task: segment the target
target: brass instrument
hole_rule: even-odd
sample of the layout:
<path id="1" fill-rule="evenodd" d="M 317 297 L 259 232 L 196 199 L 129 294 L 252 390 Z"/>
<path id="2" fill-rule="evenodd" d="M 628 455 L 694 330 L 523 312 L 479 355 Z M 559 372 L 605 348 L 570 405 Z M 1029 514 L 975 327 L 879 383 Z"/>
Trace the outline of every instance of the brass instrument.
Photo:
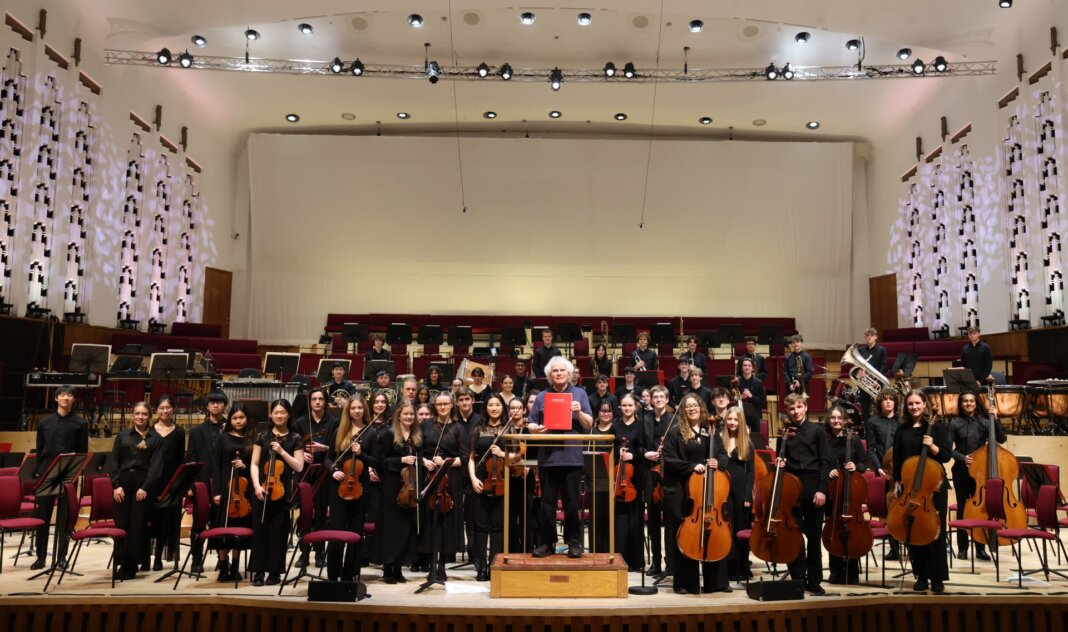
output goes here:
<path id="1" fill-rule="evenodd" d="M 895 375 L 895 382 L 894 387 L 900 397 L 905 396 L 911 389 L 910 381 L 903 370 L 899 369 Z"/>
<path id="2" fill-rule="evenodd" d="M 866 393 L 874 400 L 878 399 L 879 392 L 890 386 L 889 380 L 876 369 L 856 351 L 858 345 L 853 344 L 845 352 L 840 362 L 844 365 L 851 365 L 848 374 L 848 378 L 853 385 Z M 862 370 L 864 374 L 860 375 Z"/>
<path id="3" fill-rule="evenodd" d="M 373 394 L 376 395 L 381 392 L 385 395 L 391 409 L 395 405 L 398 400 L 398 393 L 396 388 L 392 387 L 384 387 L 373 390 Z"/>
<path id="4" fill-rule="evenodd" d="M 808 398 L 806 381 L 804 378 L 804 367 L 801 352 L 797 352 L 795 356 L 795 378 L 798 382 L 798 386 L 795 392 L 807 399 Z"/>

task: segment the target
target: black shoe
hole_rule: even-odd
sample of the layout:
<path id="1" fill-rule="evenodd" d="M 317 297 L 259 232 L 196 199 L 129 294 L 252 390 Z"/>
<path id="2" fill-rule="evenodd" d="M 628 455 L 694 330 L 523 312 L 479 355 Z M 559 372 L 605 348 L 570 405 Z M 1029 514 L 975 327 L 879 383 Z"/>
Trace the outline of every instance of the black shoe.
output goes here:
<path id="1" fill-rule="evenodd" d="M 56 564 L 56 568 L 59 570 L 65 570 L 68 568 L 67 564 L 67 560 L 64 558 L 60 558 Z"/>
<path id="2" fill-rule="evenodd" d="M 555 553 L 555 547 L 548 545 L 541 545 L 532 550 L 532 556 L 536 558 L 540 558 L 547 557 Z"/>
<path id="3" fill-rule="evenodd" d="M 321 553 L 317 551 L 315 555 L 315 568 L 324 568 L 326 564 L 325 556 Z"/>
<path id="4" fill-rule="evenodd" d="M 258 587 L 264 585 L 264 573 L 254 573 L 253 578 L 252 585 Z"/>
<path id="5" fill-rule="evenodd" d="M 733 592 L 733 588 L 728 584 L 718 588 L 714 588 L 708 587 L 704 588 L 703 593 L 707 594 L 714 593 L 728 593 Z"/>
<path id="6" fill-rule="evenodd" d="M 395 576 L 391 574 L 384 574 L 383 577 L 383 582 L 387 584 L 396 584 L 397 580 Z"/>
<path id="7" fill-rule="evenodd" d="M 34 563 L 31 564 L 30 570 L 40 570 L 44 568 L 46 564 L 44 558 L 37 558 Z"/>
<path id="8" fill-rule="evenodd" d="M 571 545 L 568 550 L 567 557 L 574 559 L 581 558 L 583 554 L 581 545 Z"/>
<path id="9" fill-rule="evenodd" d="M 151 565 L 149 561 L 146 561 L 141 564 L 140 569 L 143 572 L 149 572 L 151 569 Z"/>
<path id="10" fill-rule="evenodd" d="M 692 592 L 685 588 L 678 587 L 674 587 L 673 590 L 676 594 L 692 594 L 690 593 Z"/>
<path id="11" fill-rule="evenodd" d="M 224 581 L 238 583 L 243 579 L 243 574 L 239 571 L 236 562 L 231 568 L 230 572 L 227 577 Z"/>
<path id="12" fill-rule="evenodd" d="M 309 562 L 308 558 L 308 554 L 302 552 L 296 561 L 295 566 L 299 568 L 307 568 Z"/>
<path id="13" fill-rule="evenodd" d="M 944 592 L 945 588 L 944 583 L 940 580 L 931 580 L 931 588 L 932 592 L 940 594 Z"/>
<path id="14" fill-rule="evenodd" d="M 991 561 L 991 556 L 987 553 L 985 549 L 977 549 L 975 555 L 977 559 L 984 561 Z"/>
<path id="15" fill-rule="evenodd" d="M 957 552 L 957 558 L 963 560 L 967 560 L 968 558 L 968 554 L 967 549 L 962 549 Z M 977 553 L 977 557 L 979 557 L 978 555 Z"/>
<path id="16" fill-rule="evenodd" d="M 838 574 L 830 574 L 827 580 L 828 583 L 836 585 L 845 583 L 845 580 L 843 576 Z"/>
<path id="17" fill-rule="evenodd" d="M 488 567 L 485 563 L 477 563 L 476 568 L 477 570 L 475 580 L 481 582 L 490 581 L 490 575 Z"/>
<path id="18" fill-rule="evenodd" d="M 409 580 L 402 574 L 399 567 L 393 578 L 396 583 L 405 583 Z"/>
<path id="19" fill-rule="evenodd" d="M 265 584 L 268 585 L 278 585 L 280 582 L 280 576 L 275 573 L 270 573 L 267 577 Z"/>
<path id="20" fill-rule="evenodd" d="M 822 586 L 818 584 L 806 585 L 806 591 L 818 596 L 826 594 L 826 591 Z"/>
<path id="21" fill-rule="evenodd" d="M 219 569 L 218 582 L 225 582 L 230 581 L 230 566 L 228 560 L 220 560 L 219 565 Z"/>
<path id="22" fill-rule="evenodd" d="M 645 572 L 647 576 L 652 577 L 657 576 L 662 574 L 662 570 L 659 564 L 651 564 Z"/>
<path id="23" fill-rule="evenodd" d="M 913 589 L 914 591 L 921 592 L 927 591 L 928 587 L 928 580 L 921 578 L 914 583 Z"/>
<path id="24" fill-rule="evenodd" d="M 193 560 L 191 567 L 191 572 L 198 575 L 204 573 L 204 566 L 202 560 Z"/>
<path id="25" fill-rule="evenodd" d="M 884 558 L 885 561 L 899 561 L 900 557 L 897 551 L 892 550 L 886 554 Z"/>
<path id="26" fill-rule="evenodd" d="M 635 573 L 640 573 L 644 570 L 639 566 L 628 566 L 628 572 Z"/>
<path id="27" fill-rule="evenodd" d="M 152 567 L 152 571 L 162 571 L 163 567 L 162 558 L 160 557 L 156 557 Z"/>

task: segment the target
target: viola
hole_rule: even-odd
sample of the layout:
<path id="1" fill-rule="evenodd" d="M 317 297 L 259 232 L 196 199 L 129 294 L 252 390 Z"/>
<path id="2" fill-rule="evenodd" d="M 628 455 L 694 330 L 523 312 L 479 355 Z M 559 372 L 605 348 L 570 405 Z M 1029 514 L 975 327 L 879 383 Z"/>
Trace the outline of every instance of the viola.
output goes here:
<path id="1" fill-rule="evenodd" d="M 893 537 L 902 543 L 921 546 L 931 543 L 938 537 L 941 528 L 939 516 L 933 502 L 933 494 L 943 485 L 945 476 L 944 470 L 937 462 L 930 458 L 927 444 L 922 447 L 920 454 L 906 459 L 901 467 L 900 478 L 904 492 L 889 506 L 886 527 Z M 924 435 L 930 434 L 932 424 L 928 421 Z"/>
<path id="2" fill-rule="evenodd" d="M 635 468 L 631 462 L 623 461 L 621 456 L 618 462 L 615 474 L 615 497 L 622 502 L 632 502 L 637 499 L 637 491 L 633 482 Z M 621 438 L 621 449 L 628 449 L 628 440 L 625 438 Z"/>
<path id="3" fill-rule="evenodd" d="M 776 458 L 774 476 L 765 475 L 760 481 L 750 542 L 751 551 L 760 559 L 768 563 L 787 564 L 796 559 L 801 552 L 802 542 L 802 532 L 792 514 L 801 494 L 801 483 L 797 476 L 787 473 Z M 788 441 L 796 432 L 796 426 L 787 423 L 780 434 L 779 455 L 785 455 Z"/>
<path id="4" fill-rule="evenodd" d="M 677 532 L 677 540 L 680 552 L 687 557 L 697 561 L 714 562 L 724 559 L 730 552 L 733 542 L 731 522 L 724 513 L 723 508 L 727 501 L 730 489 L 730 478 L 727 473 L 718 469 L 713 470 L 706 467 L 704 472 L 691 474 L 687 484 L 692 506 L 690 514 L 684 519 Z M 709 427 L 709 436 L 708 459 L 714 458 L 715 435 Z"/>
<path id="5" fill-rule="evenodd" d="M 230 518 L 239 519 L 248 516 L 251 511 L 251 505 L 248 499 L 248 480 L 243 477 L 235 477 L 235 469 L 232 464 L 228 489 L 227 512 L 226 519 Z M 240 458 L 240 453 L 235 451 L 234 456 L 235 460 Z"/>
<path id="6" fill-rule="evenodd" d="M 863 505 L 866 501 L 868 492 L 867 479 L 857 471 L 850 472 L 841 467 L 838 476 L 829 480 L 829 495 L 833 500 L 831 514 L 825 522 L 822 534 L 823 544 L 830 554 L 840 558 L 863 559 L 873 547 L 873 537 L 869 522 L 864 516 Z M 852 450 L 855 433 L 851 428 L 847 428 L 844 434 L 846 442 L 845 463 L 853 461 Z"/>
<path id="7" fill-rule="evenodd" d="M 969 473 L 975 482 L 975 489 L 964 508 L 964 519 L 989 520 L 987 511 L 986 482 L 991 479 L 1000 479 L 1004 481 L 1001 503 L 1004 509 L 1005 518 L 1001 521 L 1005 528 L 1014 529 L 1023 529 L 1027 527 L 1028 520 L 1026 509 L 1016 495 L 1015 487 L 1012 483 L 1019 480 L 1019 469 L 1017 460 L 1013 453 L 996 443 L 996 425 L 999 421 L 996 410 L 996 395 L 992 377 L 988 377 L 991 404 L 989 418 L 987 443 L 971 454 L 972 462 L 968 467 Z M 1013 544 L 1015 540 L 997 537 L 993 530 L 976 529 L 972 531 L 972 537 L 977 543 L 988 544 L 994 542 L 998 546 L 1005 544 Z"/>
<path id="8" fill-rule="evenodd" d="M 419 498 L 418 477 L 418 462 L 414 464 L 401 466 L 400 474 L 402 485 L 398 493 L 397 500 L 399 506 L 406 508 L 413 508 L 417 506 Z M 413 455 L 414 453 L 410 445 L 408 447 L 409 456 Z"/>

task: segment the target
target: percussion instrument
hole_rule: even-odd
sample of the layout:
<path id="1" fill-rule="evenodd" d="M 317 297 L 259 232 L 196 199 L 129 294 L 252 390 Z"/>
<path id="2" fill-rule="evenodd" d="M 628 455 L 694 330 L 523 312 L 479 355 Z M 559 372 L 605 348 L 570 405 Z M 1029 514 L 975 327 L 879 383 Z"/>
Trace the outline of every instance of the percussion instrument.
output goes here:
<path id="1" fill-rule="evenodd" d="M 1028 387 L 1017 385 L 998 385 L 995 391 L 995 398 L 997 414 L 999 419 L 1012 419 L 1024 417 L 1028 402 L 1028 394 L 1032 391 Z M 985 392 L 981 392 L 979 397 L 985 409 L 990 411 L 990 396 Z"/>
<path id="2" fill-rule="evenodd" d="M 1036 418 L 1063 417 L 1068 417 L 1068 386 L 1061 385 L 1055 387 L 1035 388 L 1031 390 L 1030 405 L 1031 415 Z"/>
<path id="3" fill-rule="evenodd" d="M 256 399 L 269 402 L 279 399 L 283 399 L 293 402 L 299 392 L 302 385 L 298 383 L 285 383 L 275 380 L 248 378 L 242 378 L 234 380 L 220 382 L 219 388 L 228 398 L 232 402 L 242 399 Z"/>
<path id="4" fill-rule="evenodd" d="M 471 374 L 474 369 L 478 368 L 482 369 L 484 376 L 483 383 L 487 385 L 492 385 L 495 379 L 494 372 L 495 364 L 484 364 L 468 359 L 463 359 L 460 364 L 455 377 L 462 379 L 465 385 L 473 384 L 474 380 Z"/>
<path id="5" fill-rule="evenodd" d="M 949 420 L 955 417 L 959 414 L 959 393 L 946 393 L 946 386 L 928 386 L 921 389 L 934 416 Z"/>

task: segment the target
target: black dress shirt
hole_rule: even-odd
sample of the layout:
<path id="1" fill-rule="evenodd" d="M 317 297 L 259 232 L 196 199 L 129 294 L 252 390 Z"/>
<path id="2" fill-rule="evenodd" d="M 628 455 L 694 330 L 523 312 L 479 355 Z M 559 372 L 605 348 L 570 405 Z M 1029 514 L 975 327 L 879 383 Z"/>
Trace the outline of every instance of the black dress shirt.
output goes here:
<path id="1" fill-rule="evenodd" d="M 874 415 L 864 422 L 864 437 L 867 444 L 867 458 L 871 466 L 877 470 L 881 468 L 886 453 L 894 444 L 894 438 L 899 425 L 897 417 L 887 417 L 880 415 Z"/>
<path id="2" fill-rule="evenodd" d="M 988 344 L 980 340 L 977 345 L 973 345 L 969 342 L 962 347 L 960 360 L 962 366 L 971 370 L 978 382 L 982 382 L 990 375 L 992 368 L 992 349 Z"/>
<path id="3" fill-rule="evenodd" d="M 150 426 L 148 432 L 143 438 L 134 427 L 122 431 L 115 436 L 112 453 L 113 468 L 110 477 L 113 487 L 121 487 L 121 475 L 128 472 L 143 472 L 147 476 L 153 455 L 158 445 L 160 437 Z M 141 487 L 147 491 L 151 488 L 152 482 L 146 480 Z"/>
<path id="4" fill-rule="evenodd" d="M 882 346 L 877 344 L 872 347 L 865 345 L 857 345 L 857 354 L 883 375 L 885 375 L 887 370 L 887 350 Z"/>
<path id="5" fill-rule="evenodd" d="M 531 363 L 531 367 L 534 377 L 542 378 L 546 377 L 544 370 L 547 364 L 552 357 L 561 355 L 560 350 L 555 346 L 546 348 L 544 345 L 534 350 Z"/>
<path id="6" fill-rule="evenodd" d="M 754 375 L 762 381 L 767 377 L 767 371 L 765 359 L 762 355 L 755 353 L 751 354 L 747 353 L 743 353 L 738 358 L 736 364 L 736 375 L 741 376 L 742 372 L 741 364 L 743 359 L 748 358 L 754 361 Z"/>
<path id="7" fill-rule="evenodd" d="M 631 367 L 637 366 L 638 361 L 642 361 L 646 364 L 643 370 L 650 371 L 654 371 L 658 369 L 658 358 L 656 350 L 652 348 L 647 348 L 643 351 L 637 348 L 631 353 Z"/>
<path id="8" fill-rule="evenodd" d="M 954 467 L 960 466 L 966 469 L 965 457 L 986 444 L 989 435 L 990 419 L 979 416 L 957 417 L 949 423 L 949 430 L 953 444 L 952 456 L 955 462 Z M 995 423 L 994 427 L 995 433 L 995 439 L 998 444 L 1004 443 L 1008 439 L 1000 423 Z"/>
<path id="9" fill-rule="evenodd" d="M 679 360 L 689 360 L 691 365 L 701 369 L 703 373 L 707 374 L 707 357 L 704 353 L 697 351 L 692 354 L 687 350 L 680 355 Z"/>
<path id="10" fill-rule="evenodd" d="M 797 353 L 792 352 L 786 356 L 784 363 L 784 375 L 786 388 L 789 388 L 791 384 L 795 379 L 800 379 L 804 392 L 809 393 L 809 382 L 813 374 L 813 363 L 810 355 L 803 350 Z M 798 357 L 800 357 L 803 374 L 799 377 L 797 374 Z"/>
<path id="11" fill-rule="evenodd" d="M 222 432 L 223 423 L 216 424 L 211 421 L 210 417 L 206 417 L 204 422 L 189 431 L 187 450 L 185 456 L 185 463 L 202 462 L 206 465 L 198 472 L 197 481 L 208 482 L 214 477 L 216 447 Z"/>
<path id="12" fill-rule="evenodd" d="M 797 430 L 795 436 L 787 440 L 785 451 L 786 465 L 786 471 L 801 477 L 804 484 L 807 478 L 818 477 L 813 492 L 827 493 L 827 482 L 831 466 L 831 457 L 827 433 L 822 425 L 811 421 L 804 421 Z"/>
<path id="13" fill-rule="evenodd" d="M 73 411 L 66 416 L 62 416 L 57 412 L 46 417 L 39 422 L 36 438 L 36 476 L 43 474 L 56 455 L 74 453 L 83 454 L 88 453 L 88 423 L 79 415 Z"/>

